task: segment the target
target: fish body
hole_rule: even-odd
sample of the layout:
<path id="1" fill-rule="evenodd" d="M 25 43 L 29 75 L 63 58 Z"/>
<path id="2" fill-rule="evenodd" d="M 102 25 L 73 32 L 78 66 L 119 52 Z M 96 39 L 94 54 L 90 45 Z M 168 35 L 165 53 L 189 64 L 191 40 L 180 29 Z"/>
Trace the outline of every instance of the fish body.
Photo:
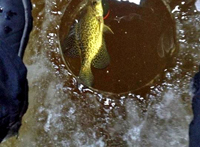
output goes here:
<path id="1" fill-rule="evenodd" d="M 109 65 L 110 60 L 106 47 L 103 35 L 104 30 L 109 30 L 111 33 L 112 31 L 109 27 L 104 25 L 103 12 L 102 4 L 101 0 L 89 0 L 86 8 L 86 12 L 83 16 L 83 17 L 79 19 L 79 21 L 74 24 L 71 30 L 67 39 L 67 43 L 66 52 L 69 56 L 75 56 L 80 55 L 81 57 L 81 67 L 79 75 L 79 77 L 83 82 L 86 86 L 92 86 L 93 84 L 93 75 L 91 69 L 91 65 L 92 65 L 96 68 L 100 69 L 104 68 Z"/>

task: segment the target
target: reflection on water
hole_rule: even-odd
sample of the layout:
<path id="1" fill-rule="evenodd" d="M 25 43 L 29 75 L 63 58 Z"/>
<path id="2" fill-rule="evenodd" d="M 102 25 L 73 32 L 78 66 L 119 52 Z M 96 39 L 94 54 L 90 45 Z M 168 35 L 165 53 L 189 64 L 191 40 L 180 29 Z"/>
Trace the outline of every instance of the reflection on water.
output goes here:
<path id="1" fill-rule="evenodd" d="M 92 68 L 92 72 L 94 76 L 94 88 L 100 90 L 117 93 L 122 93 L 129 91 L 135 91 L 142 88 L 157 78 L 163 71 L 167 66 L 171 66 L 171 57 L 168 52 L 173 53 L 175 49 L 175 27 L 174 22 L 168 10 L 161 0 L 155 0 L 153 4 L 152 1 L 147 0 L 141 5 L 137 5 L 133 3 L 119 1 L 109 1 L 110 9 L 110 16 L 105 20 L 105 24 L 109 26 L 113 30 L 114 34 L 104 34 L 107 49 L 110 56 L 110 62 L 109 66 L 101 70 Z M 74 12 L 74 7 L 76 8 L 77 4 L 70 3 L 69 7 L 62 18 L 60 33 L 61 44 L 63 52 L 66 53 L 66 42 L 65 38 L 67 38 L 69 31 L 68 31 L 73 23 L 75 18 L 70 17 L 69 12 L 77 14 L 76 20 L 81 19 L 80 12 Z M 63 53 L 67 65 L 69 68 L 76 76 L 79 75 L 81 65 L 80 64 L 80 58 L 72 58 Z M 149 90 L 147 86 L 146 89 L 141 91 L 143 93 Z M 159 80 L 164 81 L 161 77 Z"/>
<path id="2" fill-rule="evenodd" d="M 144 147 L 142 146 L 157 147 L 163 146 L 182 147 L 187 146 L 188 142 L 188 125 L 191 119 L 191 114 L 189 88 L 188 84 L 198 67 L 199 51 L 200 44 L 199 41 L 199 19 L 200 13 L 195 11 L 193 7 L 185 8 L 183 12 L 180 11 L 181 7 L 176 7 L 177 4 L 170 7 L 177 10 L 172 12 L 177 24 L 177 35 L 180 46 L 178 53 L 172 58 L 170 67 L 165 69 L 163 75 L 165 80 L 156 85 L 152 85 L 145 95 L 139 93 L 115 94 L 96 91 L 86 88 L 82 85 L 78 85 L 76 78 L 69 71 L 63 62 L 60 55 L 60 48 L 59 31 L 62 17 L 65 13 L 66 7 L 72 7 L 71 3 L 75 1 L 61 1 L 49 0 L 43 1 L 33 0 L 34 29 L 25 55 L 25 62 L 29 71 L 28 76 L 30 88 L 29 97 L 29 108 L 24 118 L 23 124 L 20 130 L 18 140 L 14 137 L 3 143 L 0 147 L 10 147 L 14 146 L 19 147 L 26 146 L 30 147 L 35 146 L 39 147 L 48 146 L 68 147 L 91 146 L 97 147 L 112 146 L 124 146 Z"/>

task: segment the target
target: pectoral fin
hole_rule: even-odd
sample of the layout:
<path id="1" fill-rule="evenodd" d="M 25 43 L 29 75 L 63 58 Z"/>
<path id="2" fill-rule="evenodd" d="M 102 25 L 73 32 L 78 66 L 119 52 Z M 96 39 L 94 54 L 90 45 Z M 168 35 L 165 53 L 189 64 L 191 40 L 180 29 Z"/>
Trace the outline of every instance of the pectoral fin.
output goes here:
<path id="1" fill-rule="evenodd" d="M 114 33 L 109 26 L 108 26 L 104 24 L 104 29 L 103 27 L 104 32 L 106 32 L 114 34 Z"/>
<path id="2" fill-rule="evenodd" d="M 78 41 L 77 32 L 77 27 L 78 27 L 77 23 L 75 23 L 70 30 L 68 37 L 65 39 L 63 45 L 62 44 L 63 53 L 68 56 L 73 57 L 78 57 L 80 54 L 80 49 Z"/>
<path id="3" fill-rule="evenodd" d="M 100 49 L 98 53 L 94 58 L 92 61 L 92 64 L 95 68 L 102 69 L 108 66 L 110 62 L 110 58 L 106 48 L 106 45 L 104 39 L 103 39 L 101 48 Z"/>

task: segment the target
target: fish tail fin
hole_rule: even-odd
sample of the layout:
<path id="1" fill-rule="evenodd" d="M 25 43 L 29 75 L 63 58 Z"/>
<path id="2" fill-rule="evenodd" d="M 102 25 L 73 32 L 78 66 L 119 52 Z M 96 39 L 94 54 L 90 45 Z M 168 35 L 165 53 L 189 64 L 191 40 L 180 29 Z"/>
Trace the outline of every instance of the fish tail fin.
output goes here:
<path id="1" fill-rule="evenodd" d="M 89 65 L 87 66 L 82 66 L 80 70 L 79 77 L 80 79 L 86 86 L 91 87 L 93 84 L 93 80 L 94 78 L 91 70 L 91 66 Z"/>

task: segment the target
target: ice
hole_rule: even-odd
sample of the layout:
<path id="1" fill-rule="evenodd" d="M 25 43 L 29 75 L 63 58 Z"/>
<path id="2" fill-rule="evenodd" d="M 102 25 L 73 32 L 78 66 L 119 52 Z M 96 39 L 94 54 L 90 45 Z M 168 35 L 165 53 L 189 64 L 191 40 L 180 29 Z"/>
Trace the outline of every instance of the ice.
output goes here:
<path id="1" fill-rule="evenodd" d="M 191 10 L 190 14 L 184 14 L 182 16 L 178 6 L 173 10 L 176 19 L 177 27 L 177 32 L 180 45 L 180 50 L 175 60 L 176 66 L 170 71 L 166 71 L 166 76 L 168 81 L 159 86 L 152 86 L 152 90 L 148 97 L 148 102 L 142 96 L 131 93 L 126 96 L 120 96 L 117 98 L 107 93 L 102 93 L 84 88 L 83 84 L 76 88 L 77 81 L 67 70 L 63 63 L 58 66 L 55 62 L 61 62 L 58 55 L 60 50 L 58 32 L 61 18 L 66 8 L 71 1 L 40 0 L 40 1 L 33 0 L 33 15 L 35 19 L 35 23 L 26 52 L 24 60 L 28 69 L 29 91 L 29 108 L 23 119 L 23 124 L 20 130 L 18 140 L 14 137 L 3 143 L 0 147 L 42 147 L 46 146 L 51 147 L 93 147 L 118 146 L 141 147 L 145 146 L 152 147 L 184 147 L 188 146 L 188 126 L 192 118 L 191 105 L 191 95 L 189 95 L 189 85 L 191 78 L 198 69 L 199 55 L 200 52 L 199 47 L 199 14 Z M 185 73 L 185 77 L 179 77 L 181 72 Z"/>
<path id="2" fill-rule="evenodd" d="M 197 0 L 195 4 L 197 10 L 200 11 L 200 0 Z"/>

